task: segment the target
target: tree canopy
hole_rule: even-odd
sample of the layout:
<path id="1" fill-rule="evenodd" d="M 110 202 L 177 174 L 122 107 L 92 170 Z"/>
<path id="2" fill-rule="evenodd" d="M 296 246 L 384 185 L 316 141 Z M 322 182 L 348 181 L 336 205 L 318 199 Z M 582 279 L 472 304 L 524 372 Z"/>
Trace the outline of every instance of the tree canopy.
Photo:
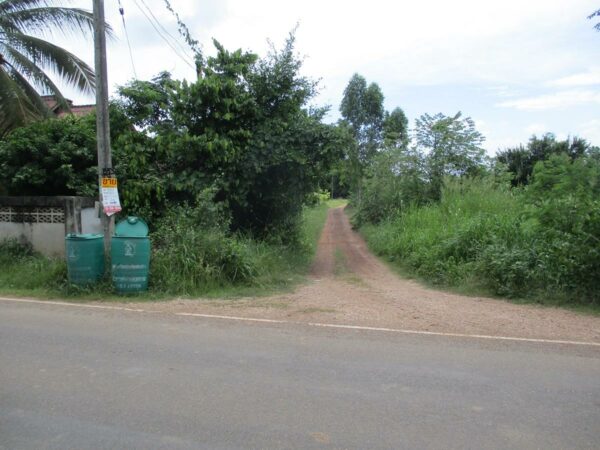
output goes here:
<path id="1" fill-rule="evenodd" d="M 265 58 L 241 50 L 229 51 L 215 41 L 216 55 L 203 61 L 202 76 L 192 82 L 175 80 L 166 71 L 149 81 L 134 80 L 121 88 L 111 110 L 111 136 L 114 168 L 119 178 L 120 193 L 125 209 L 151 219 L 162 214 L 174 204 L 193 204 L 207 192 L 231 215 L 231 228 L 263 236 L 275 231 L 291 235 L 304 205 L 308 203 L 333 162 L 341 159 L 347 135 L 342 127 L 322 123 L 326 109 L 311 107 L 310 102 L 316 92 L 316 82 L 300 75 L 301 60 L 295 55 L 293 33 L 281 49 L 272 48 Z M 12 192 L 18 191 L 19 181 L 27 174 L 32 194 L 39 193 L 55 171 L 82 176 L 94 172 L 94 126 L 92 117 L 66 121 L 54 119 L 24 128 L 0 141 L 0 159 L 13 162 L 10 169 L 0 174 L 0 183 Z M 89 194 L 87 188 L 80 182 L 55 187 L 65 193 Z M 81 166 L 75 164 L 75 155 L 85 155 L 85 163 Z M 36 161 L 57 161 L 50 164 L 35 166 Z M 89 185 L 94 191 L 96 181 L 91 175 Z"/>
<path id="2" fill-rule="evenodd" d="M 520 145 L 516 147 L 506 149 L 498 152 L 496 157 L 496 161 L 505 165 L 507 170 L 512 174 L 512 178 L 511 182 L 513 186 L 524 185 L 528 184 L 532 175 L 537 162 L 549 159 L 551 155 L 565 154 L 572 160 L 576 159 L 589 152 L 592 148 L 586 140 L 576 137 L 567 139 L 559 142 L 553 134 L 548 133 L 540 137 L 532 136 L 526 146 Z"/>

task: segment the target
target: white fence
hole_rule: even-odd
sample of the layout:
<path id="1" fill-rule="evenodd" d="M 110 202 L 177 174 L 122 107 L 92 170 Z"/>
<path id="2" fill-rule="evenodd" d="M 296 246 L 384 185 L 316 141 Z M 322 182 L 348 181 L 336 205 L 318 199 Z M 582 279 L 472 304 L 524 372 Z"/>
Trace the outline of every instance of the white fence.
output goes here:
<path id="1" fill-rule="evenodd" d="M 15 238 L 23 242 L 30 242 L 34 249 L 48 256 L 63 256 L 65 252 L 65 236 L 69 233 L 103 233 L 98 213 L 97 204 L 92 198 L 71 196 L 49 197 L 38 196 L 20 197 L 14 197 L 0 196 L 0 241 L 9 238 Z"/>

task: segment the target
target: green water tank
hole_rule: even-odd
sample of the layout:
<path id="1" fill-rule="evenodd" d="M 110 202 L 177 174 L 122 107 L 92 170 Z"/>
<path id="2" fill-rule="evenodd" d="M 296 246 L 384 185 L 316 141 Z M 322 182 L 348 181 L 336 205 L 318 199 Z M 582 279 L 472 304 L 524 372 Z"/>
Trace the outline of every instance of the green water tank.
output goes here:
<path id="1" fill-rule="evenodd" d="M 129 293 L 146 291 L 148 287 L 148 281 L 150 257 L 150 241 L 148 235 L 148 226 L 143 220 L 137 217 L 131 216 L 126 219 L 118 223 L 115 228 L 115 234 L 112 238 L 111 247 L 112 280 L 116 291 L 120 293 Z"/>
<path id="2" fill-rule="evenodd" d="M 104 242 L 103 235 L 99 234 L 68 234 L 65 238 L 67 268 L 68 276 L 68 281 L 72 284 L 83 286 L 92 284 L 97 282 L 103 277 L 105 269 L 104 254 Z"/>

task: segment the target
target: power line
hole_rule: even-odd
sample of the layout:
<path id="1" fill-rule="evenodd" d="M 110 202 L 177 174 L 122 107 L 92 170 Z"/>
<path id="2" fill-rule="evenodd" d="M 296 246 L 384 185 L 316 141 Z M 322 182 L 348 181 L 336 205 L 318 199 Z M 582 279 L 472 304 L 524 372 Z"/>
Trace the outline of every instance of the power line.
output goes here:
<path id="1" fill-rule="evenodd" d="M 165 37 L 157 27 L 154 22 L 151 18 L 138 3 L 137 0 L 134 0 L 134 2 L 138 8 L 147 19 L 158 34 L 180 59 L 181 59 L 191 68 L 195 70 L 197 68 L 185 57 L 187 56 L 182 56 L 177 48 L 173 46 L 171 42 Z"/>
<path id="2" fill-rule="evenodd" d="M 122 18 L 122 22 L 127 43 L 128 46 L 130 59 L 134 76 L 135 79 L 138 79 L 133 58 L 133 56 L 127 29 L 126 27 L 124 14 L 124 10 L 121 3 L 121 0 L 118 0 L 119 8 L 119 12 Z"/>
<path id="3" fill-rule="evenodd" d="M 187 56 L 186 53 L 188 51 L 178 40 L 178 39 L 173 36 L 168 30 L 164 28 L 160 21 L 158 20 L 144 0 L 140 0 L 140 1 L 148 11 L 156 23 L 166 35 L 170 37 L 175 44 L 182 50 L 183 54 Z"/>

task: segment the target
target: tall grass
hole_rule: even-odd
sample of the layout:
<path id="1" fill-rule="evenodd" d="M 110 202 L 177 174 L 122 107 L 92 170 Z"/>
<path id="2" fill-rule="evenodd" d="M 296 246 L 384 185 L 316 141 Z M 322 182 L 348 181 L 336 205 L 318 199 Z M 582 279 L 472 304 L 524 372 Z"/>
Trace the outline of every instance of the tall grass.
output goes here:
<path id="1" fill-rule="evenodd" d="M 64 261 L 58 259 L 46 258 L 34 252 L 30 245 L 21 243 L 14 239 L 9 239 L 0 242 L 0 289 L 6 294 L 22 293 L 41 294 L 47 291 L 60 289 L 66 280 L 66 265 Z"/>
<path id="2" fill-rule="evenodd" d="M 258 240 L 239 234 L 227 233 L 218 211 L 192 211 L 188 214 L 176 209 L 151 235 L 152 248 L 149 292 L 136 296 L 141 299 L 164 298 L 175 296 L 221 296 L 261 294 L 289 287 L 300 281 L 307 270 L 316 249 L 317 242 L 326 218 L 328 205 L 323 203 L 304 210 L 295 236 L 287 241 L 278 237 L 268 240 Z M 84 288 L 75 287 L 68 284 L 65 260 L 45 257 L 34 252 L 30 247 L 12 240 L 0 242 L 0 292 L 5 294 L 68 298 L 113 300 L 121 298 L 114 293 L 108 276 L 99 284 Z"/>
<path id="3" fill-rule="evenodd" d="M 440 202 L 420 207 L 412 207 L 376 225 L 368 224 L 361 229 L 372 249 L 408 272 L 437 285 L 456 287 L 515 298 L 524 298 L 546 303 L 574 303 L 597 304 L 600 299 L 600 285 L 597 281 L 600 274 L 600 261 L 591 254 L 599 253 L 591 238 L 588 243 L 583 240 L 584 235 L 576 231 L 559 233 L 555 228 L 539 221 L 541 209 L 527 201 L 526 192 L 497 186 L 490 180 L 462 180 L 447 183 Z"/>

